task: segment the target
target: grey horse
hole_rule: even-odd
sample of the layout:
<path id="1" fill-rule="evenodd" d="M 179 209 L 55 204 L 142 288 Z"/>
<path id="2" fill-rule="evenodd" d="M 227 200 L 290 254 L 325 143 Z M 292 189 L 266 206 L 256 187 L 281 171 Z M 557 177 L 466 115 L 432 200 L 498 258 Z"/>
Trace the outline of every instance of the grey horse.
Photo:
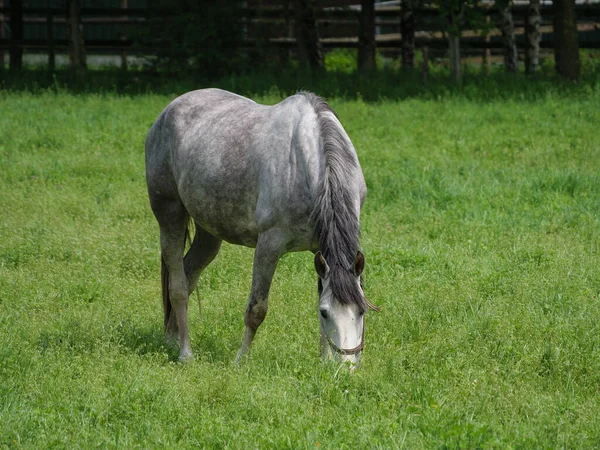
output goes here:
<path id="1" fill-rule="evenodd" d="M 359 248 L 359 215 L 366 193 L 366 185 L 354 147 L 334 113 L 324 100 L 311 93 L 301 92 L 273 106 L 260 105 L 249 99 L 218 89 L 205 89 L 190 92 L 175 99 L 162 112 L 148 133 L 145 149 L 147 187 L 151 206 L 160 228 L 164 322 L 168 339 L 179 340 L 180 362 L 192 357 L 187 320 L 188 297 L 197 285 L 201 273 L 215 258 L 223 241 L 255 248 L 251 291 L 244 318 L 245 331 L 236 362 L 246 354 L 267 312 L 269 290 L 278 261 L 283 254 L 294 251 L 313 251 L 318 281 L 322 357 L 357 363 L 364 344 L 364 312 L 370 307 L 376 309 L 365 297 L 360 279 L 366 260 Z M 194 221 L 196 231 L 188 251 L 183 255 L 190 220 Z"/>

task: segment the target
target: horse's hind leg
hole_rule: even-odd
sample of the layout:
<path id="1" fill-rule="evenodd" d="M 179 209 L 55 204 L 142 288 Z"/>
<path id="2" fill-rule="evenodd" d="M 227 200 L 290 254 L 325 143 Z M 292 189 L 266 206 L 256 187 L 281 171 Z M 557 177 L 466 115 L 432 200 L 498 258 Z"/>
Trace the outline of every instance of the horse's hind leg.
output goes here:
<path id="1" fill-rule="evenodd" d="M 196 229 L 193 241 L 188 251 L 185 256 L 184 263 L 184 268 L 188 283 L 189 295 L 195 289 L 202 271 L 214 260 L 220 249 L 222 241 L 204 230 L 196 224 Z"/>
<path id="2" fill-rule="evenodd" d="M 163 288 L 165 321 L 167 337 L 172 337 L 178 332 L 180 351 L 179 360 L 184 361 L 192 356 L 187 322 L 188 294 L 188 282 L 185 274 L 183 253 L 184 253 L 185 238 L 189 217 L 180 201 L 162 201 L 159 208 L 153 206 L 160 228 L 161 253 L 166 272 L 163 275 Z"/>

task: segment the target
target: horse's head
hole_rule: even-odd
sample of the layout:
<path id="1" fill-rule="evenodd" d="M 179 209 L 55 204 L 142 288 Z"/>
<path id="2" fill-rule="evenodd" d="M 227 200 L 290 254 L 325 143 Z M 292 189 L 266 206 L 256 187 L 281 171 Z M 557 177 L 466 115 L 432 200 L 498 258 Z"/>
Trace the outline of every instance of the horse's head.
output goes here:
<path id="1" fill-rule="evenodd" d="M 335 359 L 342 362 L 349 361 L 354 368 L 358 364 L 361 352 L 364 346 L 364 314 L 367 308 L 377 309 L 366 298 L 362 289 L 361 276 L 366 262 L 363 253 L 359 251 L 350 270 L 339 268 L 335 270 L 331 270 L 326 260 L 320 252 L 316 253 L 314 260 L 316 270 L 318 275 L 319 305 L 321 340 L 321 354 L 324 359 Z M 339 298 L 343 296 L 347 298 Z"/>

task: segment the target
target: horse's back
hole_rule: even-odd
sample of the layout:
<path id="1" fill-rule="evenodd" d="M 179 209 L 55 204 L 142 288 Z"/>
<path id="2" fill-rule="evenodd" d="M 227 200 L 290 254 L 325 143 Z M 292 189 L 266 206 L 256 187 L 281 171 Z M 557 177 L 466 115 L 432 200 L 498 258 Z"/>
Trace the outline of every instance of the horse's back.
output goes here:
<path id="1" fill-rule="evenodd" d="M 146 143 L 146 158 L 148 186 L 152 203 L 152 196 L 169 196 L 180 199 L 194 220 L 209 232 L 229 242 L 254 246 L 259 233 L 271 227 L 300 227 L 293 232 L 309 235 L 308 223 L 311 210 L 311 199 L 321 169 L 322 159 L 318 153 L 318 137 L 315 112 L 301 96 L 294 96 L 275 106 L 264 106 L 232 93 L 215 89 L 191 92 L 175 99 L 161 114 L 150 131 Z"/>

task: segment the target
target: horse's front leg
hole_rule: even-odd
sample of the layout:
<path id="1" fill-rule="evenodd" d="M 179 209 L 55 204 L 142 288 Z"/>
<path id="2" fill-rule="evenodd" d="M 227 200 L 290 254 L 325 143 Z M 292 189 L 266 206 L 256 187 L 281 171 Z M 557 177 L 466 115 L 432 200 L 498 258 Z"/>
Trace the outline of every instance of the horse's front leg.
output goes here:
<path id="1" fill-rule="evenodd" d="M 284 244 L 282 241 L 281 235 L 278 231 L 270 230 L 269 232 L 263 233 L 259 236 L 254 256 L 252 282 L 252 287 L 247 307 L 244 318 L 245 326 L 245 331 L 240 349 L 234 361 L 239 364 L 242 358 L 248 351 L 258 328 L 263 321 L 267 313 L 268 307 L 268 295 L 272 280 L 279 260 L 283 253 Z"/>

